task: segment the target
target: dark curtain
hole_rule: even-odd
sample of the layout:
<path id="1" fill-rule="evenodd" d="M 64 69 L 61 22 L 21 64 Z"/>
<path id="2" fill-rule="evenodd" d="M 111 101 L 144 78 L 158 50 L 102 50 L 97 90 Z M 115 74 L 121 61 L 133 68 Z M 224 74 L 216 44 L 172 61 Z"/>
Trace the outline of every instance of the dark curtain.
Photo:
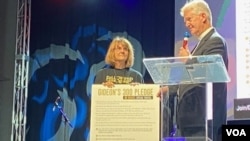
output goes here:
<path id="1" fill-rule="evenodd" d="M 173 56 L 174 52 L 174 0 L 45 0 L 41 1 L 32 1 L 32 11 L 30 41 L 30 47 L 31 49 L 29 87 L 27 119 L 27 140 L 32 141 L 51 141 L 57 140 L 84 141 L 88 139 L 89 131 L 89 123 L 91 92 L 91 86 L 95 73 L 105 65 L 103 61 L 109 44 L 113 37 L 118 36 L 125 36 L 130 40 L 135 49 L 135 63 L 133 68 L 139 71 L 143 74 L 146 83 L 153 83 L 142 62 L 142 59 L 148 57 L 163 57 Z M 67 123 L 59 110 L 62 109 L 69 121 Z M 55 100 L 58 106 L 55 106 Z"/>
<path id="2" fill-rule="evenodd" d="M 17 1 L 5 1 L 1 0 L 0 3 L 0 128 L 1 126 L 0 133 L 0 140 L 3 141 L 7 141 L 11 139 L 11 135 L 12 115 L 12 103 L 13 99 L 14 71 L 15 50 L 16 36 L 16 28 L 17 16 L 16 18 Z"/>

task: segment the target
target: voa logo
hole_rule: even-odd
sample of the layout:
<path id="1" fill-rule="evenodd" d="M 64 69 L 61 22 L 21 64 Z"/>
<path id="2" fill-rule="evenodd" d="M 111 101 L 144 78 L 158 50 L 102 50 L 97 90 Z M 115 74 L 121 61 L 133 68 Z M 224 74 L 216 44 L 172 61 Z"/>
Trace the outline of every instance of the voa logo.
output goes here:
<path id="1" fill-rule="evenodd" d="M 246 136 L 246 133 L 244 129 L 226 129 L 226 132 L 228 136 Z"/>

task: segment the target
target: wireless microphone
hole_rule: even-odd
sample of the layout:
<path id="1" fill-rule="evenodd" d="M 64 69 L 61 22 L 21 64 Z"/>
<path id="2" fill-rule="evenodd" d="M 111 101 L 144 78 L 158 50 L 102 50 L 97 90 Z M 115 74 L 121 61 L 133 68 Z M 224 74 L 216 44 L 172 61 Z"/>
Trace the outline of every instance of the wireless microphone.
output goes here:
<path id="1" fill-rule="evenodd" d="M 189 34 L 190 33 L 186 32 L 184 34 L 183 44 L 183 48 L 186 49 L 187 49 L 188 45 Z"/>

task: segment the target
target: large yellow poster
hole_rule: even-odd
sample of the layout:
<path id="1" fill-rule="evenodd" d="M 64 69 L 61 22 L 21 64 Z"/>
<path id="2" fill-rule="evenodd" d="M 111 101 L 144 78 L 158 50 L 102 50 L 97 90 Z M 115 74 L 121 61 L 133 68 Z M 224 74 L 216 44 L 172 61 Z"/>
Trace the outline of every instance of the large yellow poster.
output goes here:
<path id="1" fill-rule="evenodd" d="M 115 85 L 115 87 L 111 88 L 106 87 L 102 85 L 93 85 L 92 88 L 91 113 L 91 122 L 90 137 L 90 141 L 160 141 L 160 99 L 155 95 L 159 90 L 159 85 L 149 84 L 141 84 L 133 86 L 125 84 L 127 85 Z"/>

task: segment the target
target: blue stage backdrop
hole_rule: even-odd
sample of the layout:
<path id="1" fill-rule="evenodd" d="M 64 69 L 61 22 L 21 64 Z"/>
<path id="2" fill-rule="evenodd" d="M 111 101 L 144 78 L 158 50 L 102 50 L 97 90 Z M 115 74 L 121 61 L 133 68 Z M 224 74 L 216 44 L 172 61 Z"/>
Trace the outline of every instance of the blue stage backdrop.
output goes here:
<path id="1" fill-rule="evenodd" d="M 90 123 L 89 118 L 90 113 L 91 87 L 95 73 L 105 65 L 103 60 L 108 46 L 112 38 L 118 35 L 127 37 L 132 43 L 135 49 L 135 63 L 133 68 L 141 72 L 144 76 L 146 83 L 153 83 L 141 60 L 146 57 L 165 57 L 174 55 L 174 25 L 175 19 L 174 12 L 174 0 L 42 0 L 40 1 L 32 1 L 31 27 L 30 40 L 30 70 L 28 98 L 27 123 L 27 141 L 88 141 Z M 62 117 L 58 107 L 54 107 L 54 103 L 58 96 L 62 97 L 57 102 L 63 109 L 72 125 L 72 128 L 66 123 Z"/>

